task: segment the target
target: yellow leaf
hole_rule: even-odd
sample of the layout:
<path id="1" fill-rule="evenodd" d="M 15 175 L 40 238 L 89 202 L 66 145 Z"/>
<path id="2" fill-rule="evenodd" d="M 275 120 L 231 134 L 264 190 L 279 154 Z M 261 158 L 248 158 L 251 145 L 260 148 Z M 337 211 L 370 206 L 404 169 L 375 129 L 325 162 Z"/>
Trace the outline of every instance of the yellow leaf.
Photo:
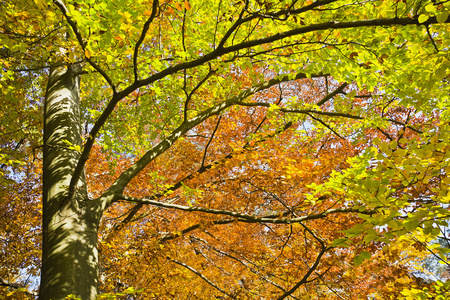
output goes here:
<path id="1" fill-rule="evenodd" d="M 15 290 L 11 292 L 6 295 L 7 297 L 12 296 L 15 292 Z"/>
<path id="2" fill-rule="evenodd" d="M 191 6 L 189 2 L 187 1 L 185 1 L 184 4 L 184 6 L 186 10 L 190 10 L 191 8 Z"/>
<path id="3" fill-rule="evenodd" d="M 418 19 L 419 23 L 423 23 L 427 21 L 429 18 L 429 16 L 427 15 L 421 14 L 423 15 L 420 15 Z"/>
<path id="4" fill-rule="evenodd" d="M 123 13 L 123 15 L 125 18 L 127 22 L 131 23 L 132 21 L 131 17 L 132 17 L 130 13 L 126 11 Z"/>
<path id="5" fill-rule="evenodd" d="M 40 11 L 41 10 L 46 10 L 47 6 L 46 0 L 34 0 L 34 1 L 38 7 Z"/>
<path id="6" fill-rule="evenodd" d="M 89 59 L 91 57 L 90 53 L 88 49 L 85 49 L 85 56 Z"/>

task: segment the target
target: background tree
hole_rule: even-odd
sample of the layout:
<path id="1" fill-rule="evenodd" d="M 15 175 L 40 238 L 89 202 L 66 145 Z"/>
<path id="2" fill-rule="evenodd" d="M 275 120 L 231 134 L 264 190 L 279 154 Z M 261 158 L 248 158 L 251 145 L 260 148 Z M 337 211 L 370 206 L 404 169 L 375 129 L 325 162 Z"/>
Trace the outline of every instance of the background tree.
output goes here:
<path id="1" fill-rule="evenodd" d="M 110 293 L 132 288 L 141 289 L 142 298 L 205 298 L 205 293 L 212 297 L 247 298 L 302 298 L 305 294 L 318 298 L 388 297 L 401 293 L 407 298 L 421 283 L 412 276 L 412 266 L 430 252 L 446 263 L 446 248 L 431 245 L 448 219 L 448 137 L 449 3 L 432 1 L 234 1 L 56 1 L 36 0 L 34 5 L 19 0 L 2 2 L 1 31 L 2 144 L 2 206 L 6 221 L 0 236 L 5 259 L 0 270 L 5 293 L 14 293 L 15 278 L 41 273 L 39 299 L 63 299 L 70 294 L 83 299 L 95 299 L 99 288 Z M 42 233 L 42 260 L 37 259 L 40 229 Z M 42 167 L 42 201 L 39 194 Z"/>

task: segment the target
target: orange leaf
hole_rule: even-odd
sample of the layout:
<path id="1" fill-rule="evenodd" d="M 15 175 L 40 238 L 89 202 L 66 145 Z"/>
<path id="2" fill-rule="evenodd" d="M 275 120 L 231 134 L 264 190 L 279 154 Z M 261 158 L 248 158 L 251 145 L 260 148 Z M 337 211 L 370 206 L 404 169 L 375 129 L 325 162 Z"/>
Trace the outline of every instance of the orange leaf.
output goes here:
<path id="1" fill-rule="evenodd" d="M 178 10 L 182 10 L 182 7 L 180 3 L 176 3 L 175 6 L 176 9 Z"/>

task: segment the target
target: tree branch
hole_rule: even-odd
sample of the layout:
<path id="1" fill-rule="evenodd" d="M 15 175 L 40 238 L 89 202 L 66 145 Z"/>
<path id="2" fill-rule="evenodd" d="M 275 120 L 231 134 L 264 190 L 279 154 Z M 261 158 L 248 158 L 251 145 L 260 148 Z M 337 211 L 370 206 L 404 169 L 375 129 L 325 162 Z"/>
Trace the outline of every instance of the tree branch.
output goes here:
<path id="1" fill-rule="evenodd" d="M 147 20 L 144 25 L 140 36 L 135 46 L 133 56 L 133 70 L 135 81 L 139 80 L 138 79 L 138 68 L 137 64 L 138 54 L 140 46 L 145 38 L 146 34 L 149 29 L 150 24 L 152 23 L 155 18 L 156 17 L 158 8 L 159 2 L 158 0 L 153 0 L 152 10 L 150 16 Z"/>
<path id="2" fill-rule="evenodd" d="M 177 238 L 195 230 L 199 229 L 204 224 L 199 223 L 191 226 L 180 231 L 181 235 L 177 233 L 168 233 L 158 239 L 158 243 L 163 243 Z M 217 225 L 221 225 L 228 224 L 232 223 L 236 221 L 234 218 L 230 218 L 232 219 L 216 220 L 208 223 L 208 224 Z"/>
<path id="3" fill-rule="evenodd" d="M 245 3 L 244 7 L 239 14 L 238 18 L 236 21 L 228 30 L 224 35 L 215 50 L 221 50 L 228 39 L 231 35 L 239 26 L 247 21 L 242 19 L 243 15 L 247 9 L 250 1 L 246 0 Z"/>
<path id="4" fill-rule="evenodd" d="M 411 18 L 408 17 L 404 18 L 375 19 L 343 22 L 332 21 L 318 24 L 315 24 L 297 28 L 270 36 L 244 42 L 224 48 L 220 52 L 225 52 L 224 54 L 238 51 L 243 49 L 250 48 L 260 45 L 267 44 L 297 35 L 324 30 L 339 29 L 364 28 L 369 27 L 390 26 L 399 25 L 403 26 L 410 25 L 423 25 L 438 24 L 436 17 L 430 17 L 426 22 L 422 23 L 418 22 L 418 17 Z M 443 22 L 444 23 L 450 23 L 450 18 Z M 214 51 L 209 54 L 215 53 Z"/>
<path id="5" fill-rule="evenodd" d="M 306 114 L 314 120 L 318 121 L 320 123 L 332 132 L 338 137 L 341 139 L 344 139 L 340 134 L 336 132 L 333 128 L 326 123 L 320 119 L 315 117 L 310 114 Z"/>
<path id="6" fill-rule="evenodd" d="M 286 113 L 295 113 L 306 114 L 310 115 L 311 114 L 315 114 L 333 117 L 342 117 L 351 119 L 362 120 L 366 118 L 354 115 L 347 113 L 337 112 L 333 112 L 321 111 L 309 109 L 296 109 L 280 108 L 276 110 Z M 271 105 L 270 103 L 256 102 L 238 102 L 237 105 L 245 106 L 250 107 L 255 107 L 259 106 L 264 107 L 270 107 Z M 420 134 L 424 132 L 417 129 L 412 126 L 396 120 L 394 119 L 388 118 L 387 121 L 400 125 L 404 126 L 404 127 L 409 129 Z"/>
<path id="7" fill-rule="evenodd" d="M 204 150 L 204 153 L 201 166 L 200 169 L 204 167 L 207 153 L 209 146 L 212 141 L 219 126 L 222 116 L 219 116 L 219 118 L 215 127 L 212 133 L 210 138 L 207 143 Z"/>
<path id="8" fill-rule="evenodd" d="M 281 300 L 286 298 L 286 297 L 291 295 L 293 293 L 302 285 L 309 282 L 308 279 L 311 274 L 316 270 L 320 262 L 322 257 L 330 248 L 328 248 L 322 247 L 322 249 L 316 258 L 315 262 L 314 262 L 313 266 L 310 267 L 308 271 L 299 282 L 296 283 L 293 287 L 278 298 L 277 299 L 277 300 Z M 318 276 L 322 276 L 324 275 L 320 275 Z"/>
<path id="9" fill-rule="evenodd" d="M 429 38 L 437 53 L 439 53 L 439 50 L 433 38 L 431 33 L 430 32 L 428 24 L 426 27 L 427 33 Z"/>
<path id="10" fill-rule="evenodd" d="M 156 206 L 160 207 L 191 212 L 201 212 L 209 214 L 222 215 L 226 215 L 235 218 L 237 222 L 252 223 L 264 223 L 283 224 L 300 223 L 305 221 L 324 218 L 331 214 L 340 213 L 349 213 L 372 214 L 376 212 L 376 210 L 361 210 L 350 208 L 329 209 L 320 213 L 293 218 L 278 218 L 279 214 L 260 216 L 261 217 L 225 210 L 214 209 L 192 206 L 187 206 L 169 203 L 166 203 L 148 199 L 122 195 L 118 195 L 114 197 L 118 200 L 122 200 Z"/>
<path id="11" fill-rule="evenodd" d="M 209 65 L 209 70 L 206 76 L 188 93 L 187 92 L 185 87 L 184 90 L 184 91 L 186 95 L 186 99 L 184 107 L 184 121 L 187 121 L 188 117 L 187 114 L 189 101 L 190 101 L 193 95 L 201 86 L 204 83 L 214 74 L 215 74 L 216 70 L 212 70 L 211 65 Z M 185 80 L 185 84 L 186 86 L 186 82 Z"/>
<path id="12" fill-rule="evenodd" d="M 333 92 L 328 94 L 322 99 L 318 102 L 316 104 L 317 106 L 321 106 L 327 102 L 331 99 L 335 97 L 337 94 L 344 93 L 344 91 L 343 91 L 348 85 L 347 83 L 343 83 L 335 90 Z"/>
<path id="13" fill-rule="evenodd" d="M 21 285 L 17 283 L 10 282 L 7 280 L 1 277 L 0 278 L 0 286 L 3 286 L 11 288 L 18 290 L 20 290 L 20 292 L 27 294 L 31 296 L 38 296 L 38 293 L 29 291 L 26 289 Z"/>
<path id="14" fill-rule="evenodd" d="M 169 261 L 170 261 L 184 267 L 185 268 L 189 270 L 198 276 L 210 285 L 222 293 L 228 296 L 233 299 L 235 299 L 236 298 L 232 295 L 223 290 L 210 280 L 201 273 L 195 269 L 188 265 L 182 262 L 175 259 L 169 259 Z"/>

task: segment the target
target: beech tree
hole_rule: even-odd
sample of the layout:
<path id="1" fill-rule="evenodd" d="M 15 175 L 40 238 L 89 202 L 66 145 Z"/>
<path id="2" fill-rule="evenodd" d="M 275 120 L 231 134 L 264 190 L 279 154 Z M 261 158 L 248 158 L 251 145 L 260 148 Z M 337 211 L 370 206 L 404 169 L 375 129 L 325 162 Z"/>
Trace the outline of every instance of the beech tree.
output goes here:
<path id="1" fill-rule="evenodd" d="M 433 241 L 448 239 L 444 230 L 448 216 L 449 157 L 449 28 L 450 1 L 349 1 L 333 0 L 303 1 L 163 1 L 48 0 L 23 1 L 1 1 L 0 33 L 1 97 L 2 228 L 0 234 L 2 251 L 1 284 L 9 296 L 23 297 L 24 275 L 40 276 L 39 299 L 51 299 L 113 297 L 116 292 L 136 293 L 139 298 L 234 298 L 301 299 L 306 293 L 320 299 L 364 297 L 413 299 L 426 294 L 446 295 L 447 284 L 439 280 L 425 290 L 411 268 L 430 254 L 447 264 L 447 248 Z"/>

